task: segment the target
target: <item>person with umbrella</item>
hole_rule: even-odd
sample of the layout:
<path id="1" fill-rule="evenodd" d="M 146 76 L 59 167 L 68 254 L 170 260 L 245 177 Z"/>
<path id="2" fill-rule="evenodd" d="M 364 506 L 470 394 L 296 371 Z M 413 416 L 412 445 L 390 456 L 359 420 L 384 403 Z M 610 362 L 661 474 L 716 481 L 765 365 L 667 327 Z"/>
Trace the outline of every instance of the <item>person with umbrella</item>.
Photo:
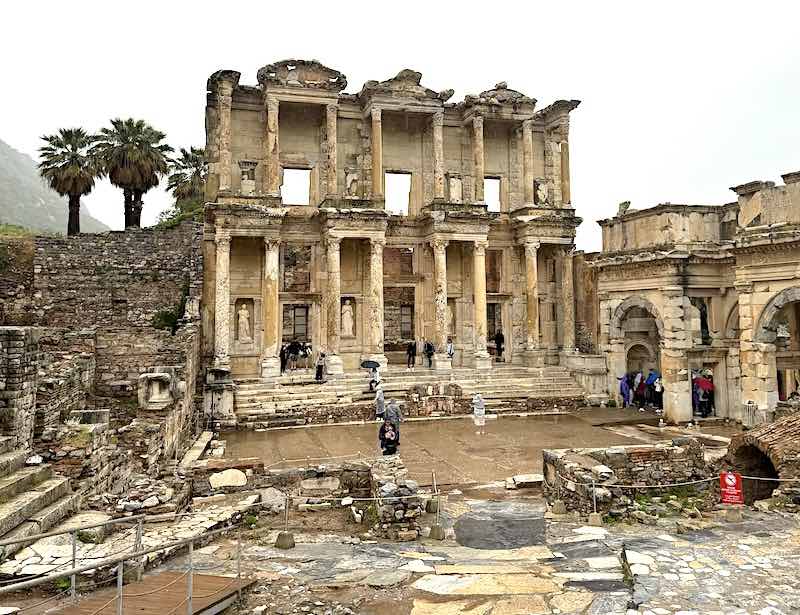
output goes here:
<path id="1" fill-rule="evenodd" d="M 707 418 L 711 413 L 712 403 L 711 403 L 714 387 L 713 382 L 707 378 L 702 376 L 698 376 L 695 378 L 695 382 L 698 392 L 698 408 L 702 418 Z"/>

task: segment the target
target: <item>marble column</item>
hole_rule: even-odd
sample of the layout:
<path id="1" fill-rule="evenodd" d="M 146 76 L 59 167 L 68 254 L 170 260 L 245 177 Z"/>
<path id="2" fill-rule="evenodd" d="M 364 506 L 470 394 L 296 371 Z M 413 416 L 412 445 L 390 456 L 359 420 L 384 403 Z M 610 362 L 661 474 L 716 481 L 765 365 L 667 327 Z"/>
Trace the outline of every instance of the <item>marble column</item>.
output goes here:
<path id="1" fill-rule="evenodd" d="M 563 331 L 562 346 L 565 351 L 569 352 L 573 352 L 576 344 L 575 333 L 575 312 L 574 289 L 574 274 L 573 259 L 574 255 L 573 248 L 569 247 L 564 252 L 562 258 L 562 292 L 563 314 Z"/>
<path id="2" fill-rule="evenodd" d="M 445 197 L 444 157 L 443 142 L 443 112 L 435 112 L 432 117 L 433 158 L 434 176 L 434 200 L 439 201 L 443 201 Z"/>
<path id="3" fill-rule="evenodd" d="M 534 204 L 534 159 L 533 136 L 533 120 L 529 120 L 522 121 L 523 149 L 523 159 L 524 205 L 530 205 Z"/>
<path id="4" fill-rule="evenodd" d="M 262 283 L 262 321 L 264 330 L 261 369 L 261 377 L 275 377 L 280 375 L 280 362 L 279 357 L 280 335 L 279 336 L 281 317 L 279 299 L 279 276 L 280 268 L 279 264 L 280 244 L 278 239 L 264 237 L 264 275 Z"/>
<path id="5" fill-rule="evenodd" d="M 389 363 L 384 353 L 384 304 L 383 281 L 383 252 L 385 244 L 385 240 L 381 238 L 372 238 L 370 242 L 369 283 L 369 304 L 370 316 L 369 321 L 370 345 L 370 359 L 378 362 L 384 367 Z"/>
<path id="6" fill-rule="evenodd" d="M 329 374 L 339 374 L 343 373 L 342 359 L 338 356 L 340 346 L 341 326 L 341 282 L 340 259 L 340 248 L 341 238 L 329 236 L 326 239 L 326 256 L 327 280 L 325 302 L 327 321 L 327 370 Z"/>
<path id="7" fill-rule="evenodd" d="M 527 336 L 526 341 L 526 360 L 529 366 L 536 366 L 541 365 L 541 360 L 538 355 L 539 345 L 539 332 L 540 328 L 539 315 L 538 270 L 538 254 L 539 242 L 525 242 L 526 290 L 527 298 L 526 321 Z"/>
<path id="8" fill-rule="evenodd" d="M 475 241 L 473 249 L 473 289 L 474 311 L 474 336 L 475 350 L 474 363 L 476 369 L 491 369 L 491 359 L 487 351 L 487 307 L 485 257 L 488 241 Z"/>
<path id="9" fill-rule="evenodd" d="M 327 196 L 335 196 L 338 192 L 337 169 L 337 134 L 338 106 L 333 104 L 326 105 L 326 134 L 327 156 Z"/>
<path id="10" fill-rule="evenodd" d="M 477 115 L 473 117 L 473 137 L 472 141 L 473 155 L 474 181 L 475 186 L 474 195 L 474 201 L 480 203 L 484 203 L 484 176 L 485 172 L 484 161 L 484 145 L 483 130 L 484 126 L 483 117 Z"/>
<path id="11" fill-rule="evenodd" d="M 266 100 L 267 116 L 266 150 L 265 154 L 266 166 L 266 170 L 265 179 L 266 181 L 265 192 L 270 195 L 275 196 L 280 196 L 281 178 L 281 171 L 279 141 L 279 100 L 273 96 L 267 96 Z"/>
<path id="12" fill-rule="evenodd" d="M 561 166 L 561 182 L 562 204 L 566 205 L 571 203 L 570 184 L 569 157 L 569 144 L 566 140 L 561 143 L 561 158 L 560 162 Z"/>
<path id="13" fill-rule="evenodd" d="M 231 122 L 231 114 L 233 83 L 226 81 L 220 81 L 217 85 L 218 127 L 219 164 L 218 168 L 219 178 L 219 191 L 230 191 L 232 182 Z"/>
<path id="14" fill-rule="evenodd" d="M 430 242 L 434 256 L 434 290 L 435 324 L 434 340 L 435 352 L 433 363 L 434 369 L 448 370 L 452 367 L 451 362 L 446 352 L 447 332 L 447 274 L 446 253 L 447 241 L 440 239 L 435 239 Z"/>
<path id="15" fill-rule="evenodd" d="M 230 301 L 230 252 L 231 238 L 229 233 L 225 231 L 217 231 L 215 240 L 216 246 L 215 281 L 215 325 L 214 366 L 220 368 L 230 368 L 230 318 L 231 314 Z"/>
<path id="16" fill-rule="evenodd" d="M 384 194 L 383 183 L 382 131 L 382 115 L 380 107 L 372 107 L 371 112 L 371 141 L 372 163 L 372 199 L 383 199 Z"/>

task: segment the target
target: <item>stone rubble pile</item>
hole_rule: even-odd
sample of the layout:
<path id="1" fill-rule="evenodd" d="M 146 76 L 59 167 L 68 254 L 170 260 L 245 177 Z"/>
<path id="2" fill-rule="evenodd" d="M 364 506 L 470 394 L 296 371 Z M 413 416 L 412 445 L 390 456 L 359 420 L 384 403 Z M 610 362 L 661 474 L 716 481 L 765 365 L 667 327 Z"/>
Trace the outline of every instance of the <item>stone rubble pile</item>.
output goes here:
<path id="1" fill-rule="evenodd" d="M 163 480 L 155 479 L 145 475 L 136 474 L 131 477 L 129 489 L 120 494 L 104 493 L 89 497 L 86 502 L 88 507 L 94 510 L 103 510 L 118 513 L 131 513 L 136 514 L 144 512 L 151 514 L 159 514 L 176 512 L 187 498 L 188 493 L 184 494 L 180 488 L 176 489 L 169 479 Z"/>
<path id="2" fill-rule="evenodd" d="M 408 472 L 399 456 L 394 455 L 376 459 L 372 466 L 373 496 L 379 498 L 376 504 L 378 521 L 372 529 L 374 535 L 392 540 L 407 541 L 416 540 L 420 534 L 419 518 L 423 511 L 423 501 L 418 493 L 419 487 L 415 481 L 406 479 Z"/>

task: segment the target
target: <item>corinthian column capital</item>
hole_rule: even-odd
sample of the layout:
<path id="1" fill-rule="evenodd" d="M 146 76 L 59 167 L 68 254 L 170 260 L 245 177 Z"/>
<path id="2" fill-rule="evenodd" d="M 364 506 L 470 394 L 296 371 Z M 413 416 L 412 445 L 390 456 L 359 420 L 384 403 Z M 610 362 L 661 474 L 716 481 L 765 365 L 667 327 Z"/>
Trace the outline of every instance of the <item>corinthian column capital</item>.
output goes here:
<path id="1" fill-rule="evenodd" d="M 270 251 L 277 250 L 279 247 L 281 242 L 279 238 L 274 238 L 264 237 L 263 239 L 265 250 Z"/>
<path id="2" fill-rule="evenodd" d="M 447 240 L 436 238 L 438 239 L 433 239 L 429 242 L 434 252 L 444 252 L 449 243 Z"/>
<path id="3" fill-rule="evenodd" d="M 229 244 L 231 240 L 231 234 L 230 230 L 226 229 L 217 229 L 215 235 L 215 243 L 218 245 L 225 244 Z"/>
<path id="4" fill-rule="evenodd" d="M 488 241 L 484 240 L 476 240 L 473 245 L 475 253 L 479 255 L 485 255 L 486 250 L 488 247 Z"/>
<path id="5" fill-rule="evenodd" d="M 535 257 L 539 248 L 540 248 L 541 242 L 537 241 L 526 241 L 524 246 L 526 253 L 530 256 Z"/>
<path id="6" fill-rule="evenodd" d="M 382 238 L 370 238 L 370 249 L 372 254 L 380 256 L 382 253 L 386 244 L 386 240 Z"/>

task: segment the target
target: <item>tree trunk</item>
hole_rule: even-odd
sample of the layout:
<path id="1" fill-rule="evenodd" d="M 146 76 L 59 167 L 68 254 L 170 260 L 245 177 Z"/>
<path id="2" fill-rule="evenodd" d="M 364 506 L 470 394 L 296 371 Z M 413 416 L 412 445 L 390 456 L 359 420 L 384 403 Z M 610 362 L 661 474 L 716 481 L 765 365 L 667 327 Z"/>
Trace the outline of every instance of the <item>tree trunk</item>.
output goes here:
<path id="1" fill-rule="evenodd" d="M 125 221 L 124 225 L 126 229 L 131 225 L 131 220 L 133 201 L 133 195 L 131 190 L 127 188 L 123 190 L 124 194 L 124 211 Z"/>
<path id="2" fill-rule="evenodd" d="M 67 236 L 78 235 L 80 232 L 80 195 L 74 194 L 69 195 Z"/>
<path id="3" fill-rule="evenodd" d="M 141 228 L 141 213 L 143 205 L 142 198 L 143 193 L 138 190 L 133 190 L 133 201 L 131 211 L 131 226 L 138 228 Z"/>

